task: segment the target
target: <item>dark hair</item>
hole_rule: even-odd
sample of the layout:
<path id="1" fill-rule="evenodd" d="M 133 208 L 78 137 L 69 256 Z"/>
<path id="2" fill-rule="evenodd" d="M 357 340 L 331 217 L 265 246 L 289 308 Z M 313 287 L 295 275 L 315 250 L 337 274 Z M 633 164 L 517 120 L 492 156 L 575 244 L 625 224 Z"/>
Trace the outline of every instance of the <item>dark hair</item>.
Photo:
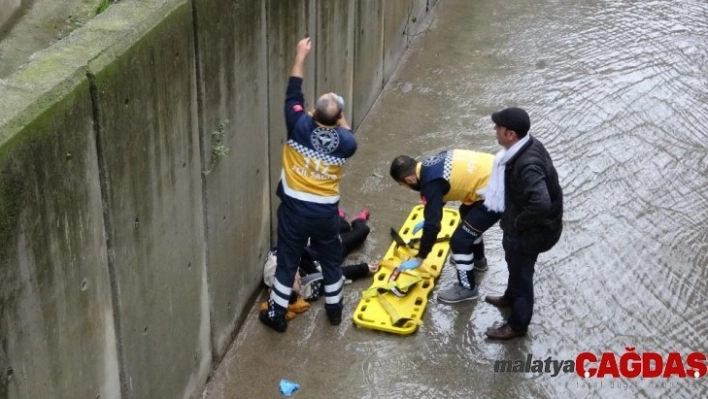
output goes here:
<path id="1" fill-rule="evenodd" d="M 317 101 L 315 105 L 315 120 L 321 124 L 327 126 L 333 126 L 337 124 L 342 114 L 342 107 L 340 103 L 334 99 L 332 95 L 322 95 Z"/>
<path id="2" fill-rule="evenodd" d="M 409 156 L 405 155 L 398 155 L 392 162 L 390 168 L 390 174 L 393 179 L 398 182 L 403 182 L 406 176 L 414 175 L 417 163 L 415 159 Z"/>

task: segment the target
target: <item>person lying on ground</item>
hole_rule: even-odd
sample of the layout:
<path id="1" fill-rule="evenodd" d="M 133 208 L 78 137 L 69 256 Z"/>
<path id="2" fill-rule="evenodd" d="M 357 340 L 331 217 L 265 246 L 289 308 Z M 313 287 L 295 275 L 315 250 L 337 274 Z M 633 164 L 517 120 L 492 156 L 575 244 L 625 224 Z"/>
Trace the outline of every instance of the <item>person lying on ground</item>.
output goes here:
<path id="1" fill-rule="evenodd" d="M 308 246 L 303 252 L 290 299 L 291 304 L 295 302 L 299 296 L 308 302 L 314 301 L 323 295 L 322 271 L 317 258 L 317 253 Z M 339 213 L 340 219 L 340 236 L 342 244 L 342 258 L 346 258 L 352 251 L 363 245 L 370 231 L 367 222 L 371 214 L 367 208 L 349 222 L 345 219 L 346 213 L 340 209 Z M 342 266 L 342 272 L 345 284 L 360 279 L 365 278 L 377 272 L 380 266 L 378 262 L 350 264 Z M 264 282 L 268 287 L 272 286 L 275 272 L 277 251 L 273 249 L 269 254 L 264 269 Z"/>

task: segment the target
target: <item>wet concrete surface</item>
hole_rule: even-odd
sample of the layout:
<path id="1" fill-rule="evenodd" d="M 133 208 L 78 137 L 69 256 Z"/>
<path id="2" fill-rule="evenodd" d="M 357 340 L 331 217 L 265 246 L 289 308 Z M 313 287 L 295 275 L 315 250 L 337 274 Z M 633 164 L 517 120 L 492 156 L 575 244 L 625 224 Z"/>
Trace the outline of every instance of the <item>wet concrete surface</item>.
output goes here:
<path id="1" fill-rule="evenodd" d="M 494 152 L 498 150 L 489 114 L 506 106 L 522 106 L 532 117 L 532 134 L 544 142 L 556 164 L 565 194 L 565 231 L 557 247 L 540 256 L 535 277 L 536 309 L 527 337 L 503 343 L 485 340 L 484 330 L 504 317 L 497 309 L 481 300 L 446 306 L 435 299 L 438 288 L 454 282 L 454 270 L 446 267 L 438 280 L 417 334 L 400 336 L 358 328 L 348 319 L 338 327 L 328 325 L 321 300 L 291 322 L 285 335 L 272 332 L 258 322 L 255 308 L 202 395 L 208 398 L 280 397 L 278 382 L 286 378 L 302 385 L 294 397 L 312 398 L 625 397 L 707 397 L 707 378 L 581 378 L 574 373 L 495 373 L 495 361 L 527 359 L 575 360 L 581 352 L 624 354 L 626 347 L 636 347 L 637 353 L 658 352 L 666 361 L 668 353 L 708 352 L 706 311 L 708 284 L 708 122 L 708 3 L 702 0 L 670 1 L 622 1 L 442 0 L 429 31 L 418 37 L 400 68 L 358 132 L 359 150 L 349 165 L 342 189 L 342 206 L 352 215 L 367 206 L 372 212 L 370 239 L 361 251 L 350 256 L 350 260 L 377 260 L 390 245 L 389 227 L 399 227 L 418 200 L 414 193 L 400 187 L 388 178 L 389 162 L 397 155 L 425 156 L 446 148 L 466 148 Z M 481 276 L 482 295 L 502 293 L 508 279 L 497 225 L 485 235 L 490 270 Z M 370 281 L 358 281 L 345 288 L 345 312 L 350 315 Z"/>
<path id="2" fill-rule="evenodd" d="M 16 23 L 6 32 L 0 33 L 0 79 L 10 75 L 23 65 L 30 61 L 32 54 L 48 47 L 65 37 L 93 17 L 100 0 L 35 0 L 28 9 L 24 10 Z"/>

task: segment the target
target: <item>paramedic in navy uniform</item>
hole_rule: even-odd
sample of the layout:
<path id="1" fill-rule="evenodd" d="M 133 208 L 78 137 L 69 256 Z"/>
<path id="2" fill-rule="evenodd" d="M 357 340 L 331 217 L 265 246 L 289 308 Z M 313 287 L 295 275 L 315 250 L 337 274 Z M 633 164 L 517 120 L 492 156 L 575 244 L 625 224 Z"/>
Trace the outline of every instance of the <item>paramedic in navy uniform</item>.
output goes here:
<path id="1" fill-rule="evenodd" d="M 414 235 L 418 230 L 423 229 L 418 255 L 400 264 L 399 268 L 404 270 L 419 267 L 431 252 L 441 228 L 444 204 L 451 201 L 461 201 L 459 209 L 461 221 L 450 238 L 451 262 L 455 266 L 457 273 L 457 283 L 445 289 L 439 291 L 437 297 L 443 303 L 457 303 L 463 301 L 476 299 L 480 296 L 474 273 L 488 270 L 483 238 L 483 233 L 495 224 L 502 215 L 488 210 L 479 192 L 488 185 L 495 156 L 486 153 L 459 149 L 443 151 L 420 162 L 409 156 L 403 155 L 396 157 L 391 164 L 390 175 L 396 182 L 420 193 L 424 206 L 424 219 L 413 228 Z"/>
<path id="2" fill-rule="evenodd" d="M 343 99 L 335 93 L 327 93 L 320 96 L 311 115 L 305 110 L 302 89 L 304 62 L 311 48 L 311 39 L 305 38 L 299 42 L 286 93 L 285 106 L 285 117 L 287 129 L 287 141 L 283 146 L 281 178 L 276 192 L 281 200 L 278 210 L 277 245 L 277 263 L 275 278 L 268 303 L 268 309 L 259 313 L 259 321 L 280 333 L 287 330 L 286 312 L 300 258 L 309 240 L 311 249 L 317 253 L 322 267 L 326 315 L 331 325 L 340 325 L 342 317 L 342 251 L 339 233 L 339 182 L 343 175 L 343 165 L 356 152 L 357 144 L 352 131 L 342 111 L 344 103 Z"/>

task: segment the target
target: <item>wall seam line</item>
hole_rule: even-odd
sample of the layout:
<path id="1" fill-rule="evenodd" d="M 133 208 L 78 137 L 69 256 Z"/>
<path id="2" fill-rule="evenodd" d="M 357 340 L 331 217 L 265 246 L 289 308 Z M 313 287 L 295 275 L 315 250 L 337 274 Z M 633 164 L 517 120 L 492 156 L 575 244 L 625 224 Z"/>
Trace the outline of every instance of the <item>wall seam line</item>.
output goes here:
<path id="1" fill-rule="evenodd" d="M 273 192 L 273 184 L 271 176 L 272 163 L 271 150 L 271 130 L 270 125 L 271 111 L 270 103 L 271 105 L 270 78 L 268 75 L 270 72 L 270 37 L 269 33 L 270 29 L 269 11 L 268 2 L 265 2 L 265 14 L 266 50 L 265 54 L 266 62 L 266 104 L 269 104 L 266 108 L 266 150 L 268 183 L 269 221 L 269 238 L 272 239 L 274 232 L 274 226 L 272 214 Z M 266 250 L 266 257 L 273 243 L 269 242 L 268 248 Z"/>
<path id="2" fill-rule="evenodd" d="M 201 78 L 202 70 L 200 60 L 200 55 L 198 21 L 198 8 L 195 0 L 191 0 L 192 14 L 192 25 L 194 41 L 193 49 L 194 51 L 195 74 L 197 114 L 197 130 L 199 146 L 199 167 L 201 186 L 203 229 L 204 249 L 203 253 L 204 265 L 204 271 L 207 283 L 207 287 L 209 304 L 209 343 L 212 359 L 212 368 L 217 364 L 218 358 L 214 341 L 214 319 L 212 313 L 211 281 L 209 270 L 209 241 L 208 204 L 208 195 L 207 176 L 205 173 L 208 164 L 206 143 L 204 113 L 204 98 L 203 87 Z"/>
<path id="3" fill-rule="evenodd" d="M 88 71 L 86 75 L 89 82 L 89 89 L 92 112 L 93 130 L 95 140 L 100 192 L 101 196 L 103 220 L 103 230 L 105 241 L 110 290 L 116 345 L 119 374 L 119 395 L 123 397 L 128 388 L 127 375 L 124 352 L 119 294 L 119 288 L 115 263 L 115 253 L 113 245 L 113 228 L 111 216 L 109 210 L 109 194 L 110 188 L 108 182 L 106 161 L 104 155 L 104 149 L 102 137 L 103 132 L 98 89 L 95 75 Z"/>

